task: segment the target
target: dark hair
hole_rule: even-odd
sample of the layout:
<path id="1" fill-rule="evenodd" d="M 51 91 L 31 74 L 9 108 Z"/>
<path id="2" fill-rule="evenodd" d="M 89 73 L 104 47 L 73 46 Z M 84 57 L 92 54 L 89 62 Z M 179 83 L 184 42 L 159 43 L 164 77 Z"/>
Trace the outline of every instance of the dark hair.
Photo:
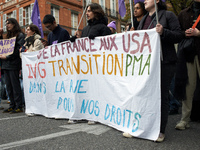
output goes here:
<path id="1" fill-rule="evenodd" d="M 145 10 L 145 6 L 143 2 L 138 2 L 134 5 L 139 4 L 143 12 L 143 16 L 144 15 L 148 12 Z"/>
<path id="2" fill-rule="evenodd" d="M 22 32 L 22 31 L 16 19 L 12 18 L 9 18 L 5 21 L 12 24 L 14 25 L 14 26 L 12 30 L 8 30 L 7 33 L 7 38 L 11 38 L 17 36 L 18 36 L 18 34 Z"/>
<path id="3" fill-rule="evenodd" d="M 167 10 L 167 8 L 166 3 L 161 0 L 159 0 L 158 5 L 157 3 L 158 9 L 159 10 Z"/>
<path id="4" fill-rule="evenodd" d="M 41 33 L 39 29 L 36 25 L 32 24 L 31 24 L 26 27 L 29 27 L 31 31 L 35 32 L 37 34 L 41 35 Z"/>
<path id="5" fill-rule="evenodd" d="M 55 20 L 54 16 L 50 14 L 48 14 L 44 16 L 43 20 L 43 24 L 45 24 L 49 23 L 53 24 L 53 23 Z"/>
<path id="6" fill-rule="evenodd" d="M 92 3 L 87 6 L 88 9 L 89 5 L 91 10 L 94 14 L 95 19 L 99 20 L 100 19 L 105 16 L 105 14 L 102 8 L 99 4 L 95 3 Z"/>

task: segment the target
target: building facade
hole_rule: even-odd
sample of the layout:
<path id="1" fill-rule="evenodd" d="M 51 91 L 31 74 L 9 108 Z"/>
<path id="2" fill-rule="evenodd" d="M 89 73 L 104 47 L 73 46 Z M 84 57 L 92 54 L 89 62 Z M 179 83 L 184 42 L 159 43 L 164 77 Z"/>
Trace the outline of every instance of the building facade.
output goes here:
<path id="1" fill-rule="evenodd" d="M 39 7 L 41 20 L 42 21 L 44 16 L 47 14 L 51 14 L 56 18 L 56 22 L 59 24 L 68 31 L 70 35 L 74 35 L 74 33 L 77 29 L 77 27 L 80 21 L 79 31 L 80 29 L 80 32 L 83 28 L 87 24 L 86 15 L 82 15 L 87 4 L 91 2 L 99 3 L 101 5 L 105 12 L 108 18 L 108 22 L 112 21 L 116 21 L 117 31 L 118 33 L 124 30 L 126 22 L 120 16 L 118 12 L 118 0 L 64 0 L 38 0 Z M 0 28 L 3 28 L 5 35 L 6 33 L 6 19 L 11 17 L 17 19 L 18 22 L 24 32 L 25 32 L 25 30 L 26 26 L 32 23 L 31 18 L 31 16 L 35 0 L 0 0 Z M 43 25 L 43 30 L 45 37 L 46 38 L 49 32 Z M 83 18 L 82 20 L 80 19 Z"/>

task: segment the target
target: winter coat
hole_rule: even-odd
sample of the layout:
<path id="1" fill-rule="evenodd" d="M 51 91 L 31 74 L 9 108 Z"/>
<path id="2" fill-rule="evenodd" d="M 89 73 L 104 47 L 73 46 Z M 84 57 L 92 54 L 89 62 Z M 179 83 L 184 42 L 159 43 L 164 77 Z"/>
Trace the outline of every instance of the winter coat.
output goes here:
<path id="1" fill-rule="evenodd" d="M 25 38 L 25 42 L 24 47 L 25 45 L 26 52 L 32 52 L 40 50 L 44 48 L 44 46 L 41 41 L 40 38 L 42 37 L 38 34 L 34 34 L 33 36 L 27 37 Z M 21 54 L 20 52 L 20 56 L 21 58 Z"/>
<path id="2" fill-rule="evenodd" d="M 19 33 L 17 37 L 16 38 L 15 45 L 14 49 L 13 54 L 6 56 L 6 59 L 2 59 L 2 69 L 9 70 L 20 70 L 21 68 L 21 60 L 19 54 L 19 49 L 23 46 L 25 37 L 23 33 Z"/>
<path id="3" fill-rule="evenodd" d="M 32 43 L 31 41 L 29 48 L 27 45 L 26 48 L 29 49 L 25 52 L 31 52 L 41 50 L 43 47 L 44 49 L 44 46 L 41 41 L 42 40 L 38 40 L 42 37 L 40 35 L 36 34 L 34 34 L 33 38 L 34 38 Z M 25 38 L 25 42 L 27 39 L 28 38 Z"/>
<path id="4" fill-rule="evenodd" d="M 88 25 L 85 27 L 83 29 L 81 37 L 90 37 L 88 38 L 93 39 L 98 36 L 104 36 L 109 35 L 111 34 L 111 30 L 107 27 L 108 22 L 106 17 L 104 17 L 98 20 L 96 19 L 90 20 L 88 21 Z"/>
<path id="5" fill-rule="evenodd" d="M 68 31 L 61 27 L 60 27 L 59 23 L 56 28 L 51 32 L 48 34 L 48 45 L 56 44 L 59 43 L 69 40 L 70 37 Z"/>
<path id="6" fill-rule="evenodd" d="M 181 30 L 178 19 L 173 12 L 168 11 L 164 10 L 160 10 L 158 13 L 158 18 L 159 22 L 163 27 L 163 34 L 159 37 L 161 37 L 161 44 L 163 59 L 162 63 L 166 64 L 171 63 L 175 63 L 177 60 L 176 51 L 174 45 L 175 43 L 179 43 L 183 38 L 184 36 Z M 144 23 L 146 19 L 149 14 L 146 14 L 142 19 L 137 29 L 138 30 L 142 30 L 143 28 Z M 155 27 L 157 23 L 155 18 L 153 21 L 154 28 Z"/>
<path id="7" fill-rule="evenodd" d="M 188 83 L 188 77 L 187 62 L 193 63 L 194 61 L 194 57 L 197 53 L 199 62 L 200 60 L 200 37 L 196 37 L 195 35 L 194 39 L 195 45 L 195 49 L 193 50 L 191 49 L 190 53 L 185 52 L 183 49 L 179 49 L 178 52 L 178 60 L 176 69 L 175 82 L 174 95 L 178 100 L 182 100 L 186 99 L 186 87 Z M 178 17 L 183 34 L 185 34 L 185 30 L 186 30 L 192 27 L 194 22 L 193 23 L 194 17 L 194 11 L 192 10 L 192 6 L 181 11 Z M 196 27 L 199 31 L 200 29 L 200 23 L 198 23 Z"/>
<path id="8" fill-rule="evenodd" d="M 190 7 L 188 8 L 187 8 L 181 11 L 178 17 L 180 24 L 182 32 L 184 33 L 186 29 L 188 29 L 192 27 L 194 22 L 193 21 L 194 12 L 193 11 L 191 7 Z M 198 55 L 199 61 L 200 59 L 200 37 L 194 37 L 196 50 L 196 54 Z M 200 30 L 200 23 L 198 23 L 196 28 L 199 30 Z"/>

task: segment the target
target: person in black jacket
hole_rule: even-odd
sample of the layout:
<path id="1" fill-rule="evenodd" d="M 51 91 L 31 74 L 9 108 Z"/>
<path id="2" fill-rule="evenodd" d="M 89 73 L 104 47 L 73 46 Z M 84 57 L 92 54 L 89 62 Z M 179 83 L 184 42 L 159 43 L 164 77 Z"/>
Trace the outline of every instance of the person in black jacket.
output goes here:
<path id="1" fill-rule="evenodd" d="M 93 39 L 98 36 L 103 36 L 110 35 L 111 33 L 110 29 L 107 27 L 108 21 L 107 17 L 106 17 L 104 12 L 100 5 L 96 3 L 92 3 L 87 6 L 87 10 L 86 13 L 88 25 L 85 27 L 84 27 L 82 32 L 81 37 L 90 37 L 88 38 Z M 80 37 L 79 32 L 76 32 L 76 37 Z"/>
<path id="2" fill-rule="evenodd" d="M 161 0 L 157 0 L 158 12 L 158 21 L 159 23 L 157 24 L 155 11 L 156 11 L 154 0 L 149 0 L 144 2 L 145 6 L 145 10 L 146 9 L 148 13 L 143 17 L 137 29 L 137 30 L 150 29 L 155 27 L 157 32 L 160 35 L 161 41 L 162 58 L 161 63 L 161 120 L 160 133 L 158 137 L 157 142 L 161 142 L 164 140 L 165 136 L 165 130 L 167 123 L 168 119 L 169 105 L 169 90 L 171 82 L 175 72 L 177 59 L 176 52 L 174 45 L 175 43 L 179 43 L 182 39 L 184 35 L 182 33 L 178 19 L 173 12 L 167 11 L 166 12 L 166 7 L 165 3 Z M 129 134 L 125 133 L 123 135 L 130 138 Z"/>
<path id="3" fill-rule="evenodd" d="M 48 36 L 48 42 L 43 41 L 44 46 L 48 46 L 50 45 L 59 43 L 69 40 L 70 37 L 68 31 L 61 27 L 59 26 L 61 25 L 57 24 L 55 19 L 54 16 L 53 16 L 49 14 L 47 16 L 46 14 L 43 20 L 43 23 L 48 30 L 53 31 L 49 33 Z"/>
<path id="4" fill-rule="evenodd" d="M 78 31 L 75 34 L 77 35 L 72 38 L 69 40 L 73 42 L 76 38 L 83 37 L 90 37 L 88 38 L 93 39 L 98 36 L 102 36 L 109 35 L 111 34 L 111 30 L 107 27 L 108 21 L 107 17 L 105 17 L 105 14 L 102 8 L 99 4 L 95 3 L 92 3 L 88 5 L 87 8 L 86 16 L 87 16 L 88 25 L 85 27 L 83 29 L 81 36 L 80 35 Z M 91 125 L 96 123 L 93 121 L 88 121 L 88 125 L 89 124 Z M 73 120 L 70 120 L 67 122 L 71 124 L 76 122 Z"/>
<path id="5" fill-rule="evenodd" d="M 190 127 L 189 123 L 190 121 L 190 117 L 192 109 L 192 105 L 193 99 L 196 94 L 195 93 L 196 86 L 200 77 L 200 23 L 197 24 L 196 28 L 193 29 L 192 27 L 195 22 L 200 14 L 200 0 L 192 0 L 194 1 L 191 6 L 181 11 L 178 17 L 181 27 L 181 28 L 184 33 L 186 39 L 190 39 L 193 38 L 195 47 L 192 48 L 187 51 L 184 50 L 179 47 L 179 51 L 178 56 L 179 60 L 177 64 L 177 67 L 175 79 L 175 97 L 176 97 L 180 100 L 182 100 L 182 114 L 181 119 L 174 128 L 180 130 L 185 130 L 185 129 Z M 200 108 L 196 109 L 199 110 Z"/>
<path id="6" fill-rule="evenodd" d="M 20 83 L 19 78 L 19 72 L 21 68 L 21 60 L 19 54 L 19 52 L 20 46 L 21 48 L 24 43 L 24 39 L 25 37 L 16 19 L 12 18 L 10 18 L 6 20 L 7 35 L 7 39 L 14 37 L 16 37 L 15 45 L 13 53 L 7 56 L 3 54 L 0 55 L 0 59 L 2 59 L 2 69 L 4 70 L 4 74 L 6 86 L 10 100 L 10 106 L 9 108 L 4 110 L 3 112 L 6 113 L 6 112 L 15 113 L 23 112 L 22 106 L 23 108 L 22 96 Z M 1 37 L 2 39 L 2 34 Z"/>

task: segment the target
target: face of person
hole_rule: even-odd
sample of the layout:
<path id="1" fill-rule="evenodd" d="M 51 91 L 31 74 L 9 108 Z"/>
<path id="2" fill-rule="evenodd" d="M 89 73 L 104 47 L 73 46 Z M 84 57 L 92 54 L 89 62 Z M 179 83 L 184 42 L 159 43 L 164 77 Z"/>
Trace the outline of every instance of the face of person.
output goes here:
<path id="1" fill-rule="evenodd" d="M 94 14 L 91 10 L 90 5 L 87 9 L 86 16 L 87 16 L 87 20 L 95 19 L 94 18 Z"/>
<path id="2" fill-rule="evenodd" d="M 30 28 L 31 27 L 27 27 L 26 31 L 27 37 L 34 35 L 35 31 L 34 33 Z"/>
<path id="3" fill-rule="evenodd" d="M 56 27 L 56 22 L 54 21 L 53 25 L 52 23 L 48 23 L 44 24 L 46 29 L 51 30 L 49 31 L 53 31 Z"/>
<path id="4" fill-rule="evenodd" d="M 10 22 L 6 21 L 6 27 L 8 31 L 11 31 L 14 27 L 15 25 Z"/>
<path id="5" fill-rule="evenodd" d="M 116 33 L 115 32 L 113 28 L 111 27 L 108 28 L 110 29 L 112 34 Z"/>
<path id="6" fill-rule="evenodd" d="M 137 3 L 134 7 L 134 15 L 136 18 L 139 17 L 143 16 L 143 11 L 139 3 Z"/>
<path id="7" fill-rule="evenodd" d="M 144 1 L 145 7 L 145 8 L 148 12 L 154 9 L 155 9 L 154 0 L 146 0 Z M 157 0 L 157 4 L 159 1 L 160 0 Z"/>

